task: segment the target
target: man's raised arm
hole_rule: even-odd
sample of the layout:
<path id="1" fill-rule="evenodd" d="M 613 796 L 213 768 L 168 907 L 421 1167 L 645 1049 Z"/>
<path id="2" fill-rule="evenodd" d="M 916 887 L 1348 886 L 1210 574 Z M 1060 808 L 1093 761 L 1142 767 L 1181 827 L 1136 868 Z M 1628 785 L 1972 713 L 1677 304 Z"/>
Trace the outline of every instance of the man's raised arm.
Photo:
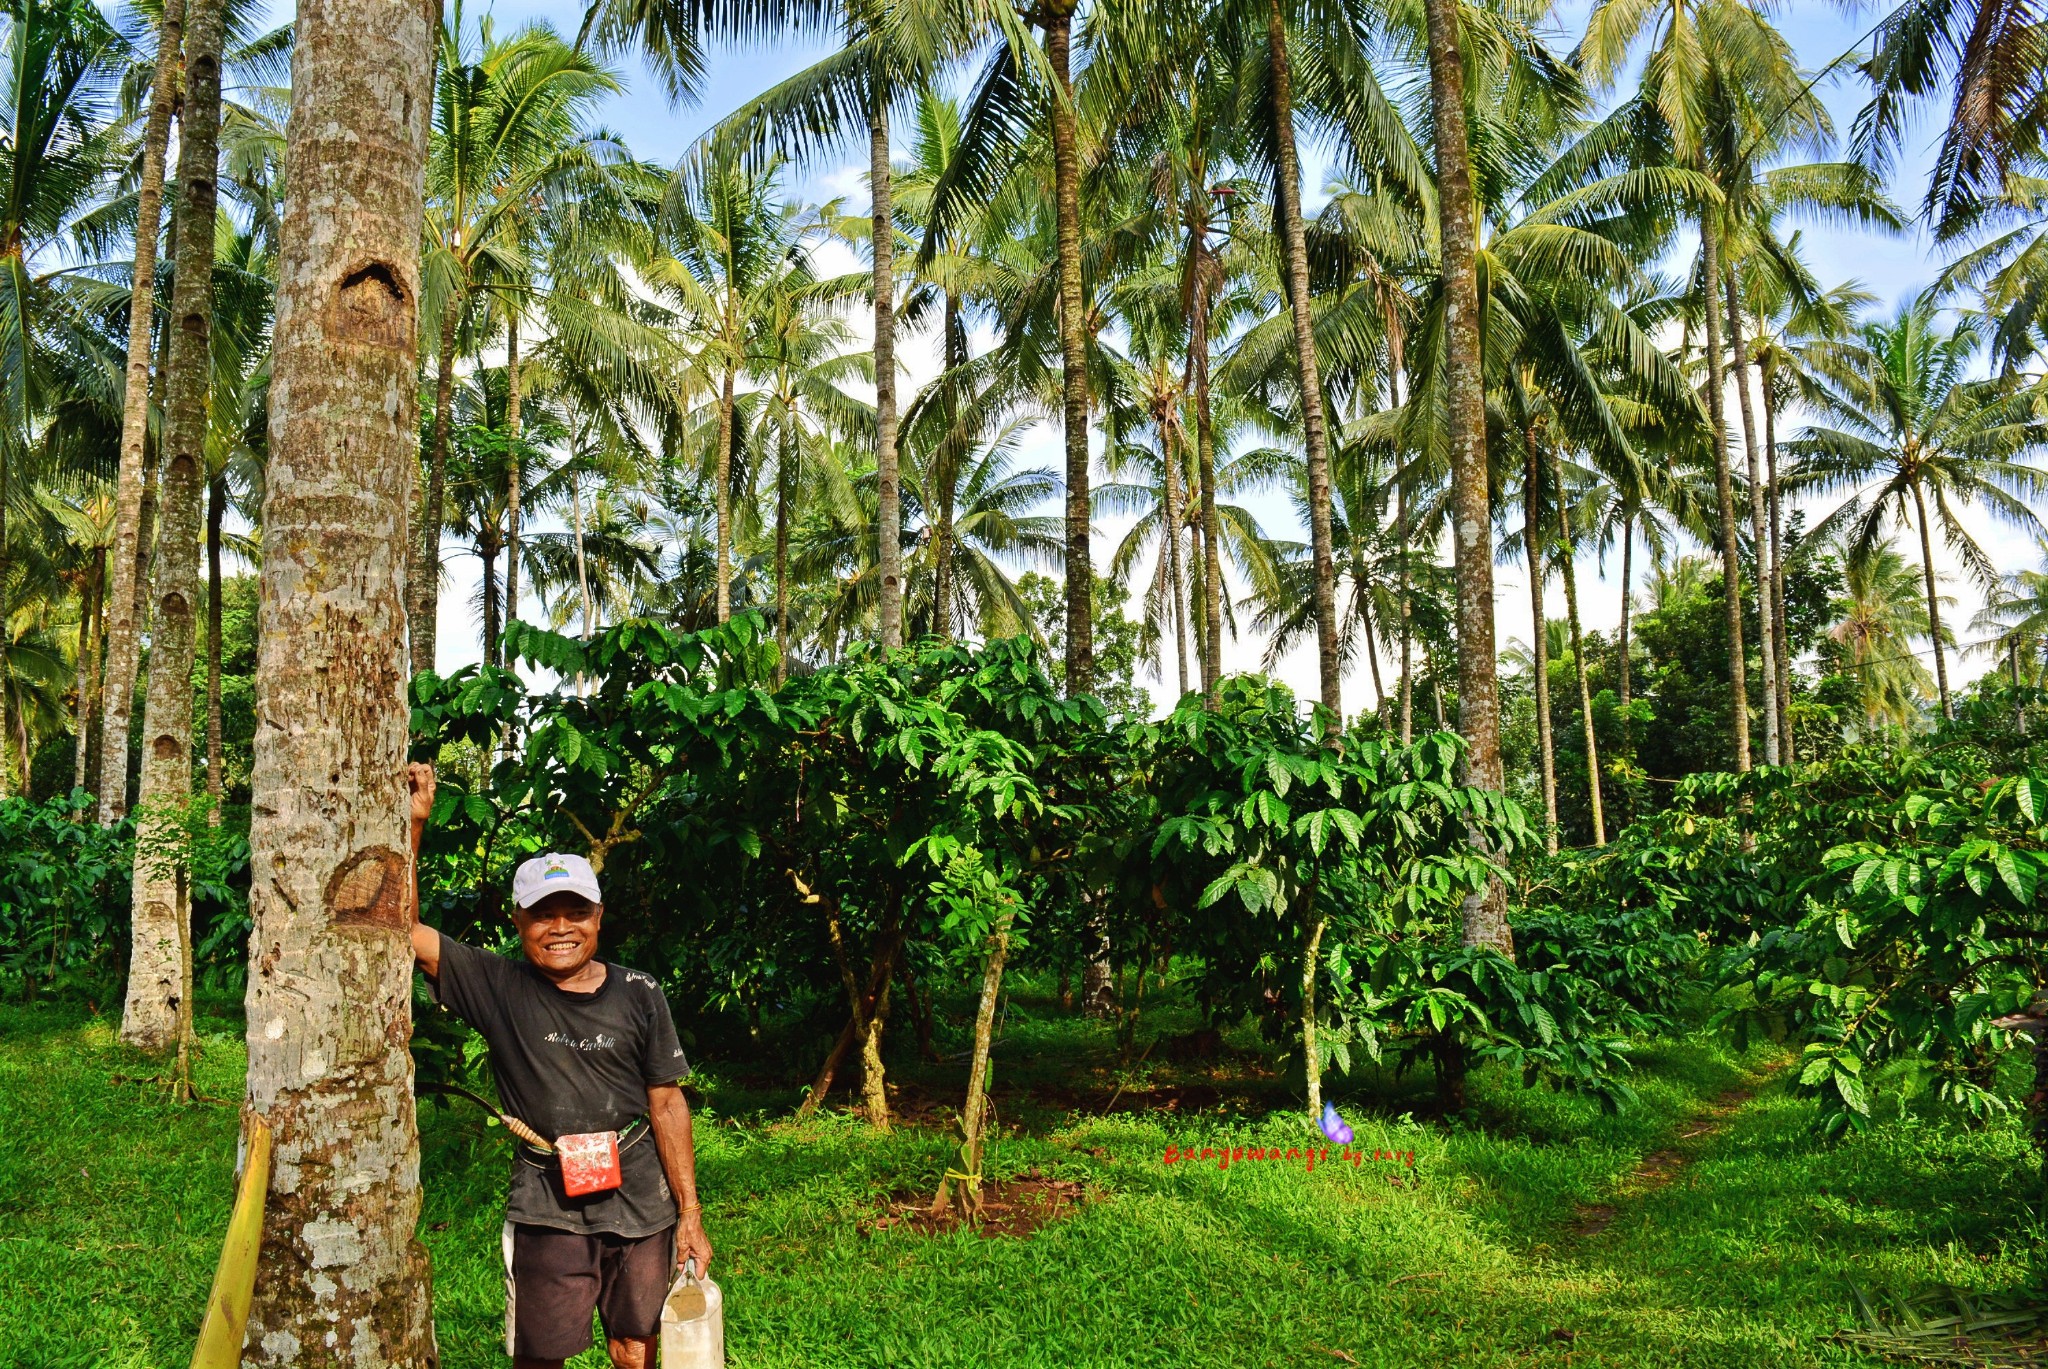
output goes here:
<path id="1" fill-rule="evenodd" d="M 417 964 L 431 979 L 437 977 L 440 964 L 440 934 L 436 929 L 426 926 L 419 918 L 420 903 L 418 877 L 418 859 L 425 827 L 431 814 L 437 780 L 432 764 L 415 762 L 407 767 L 407 783 L 410 799 L 410 826 L 411 876 L 409 893 L 412 916 L 410 934 Z"/>

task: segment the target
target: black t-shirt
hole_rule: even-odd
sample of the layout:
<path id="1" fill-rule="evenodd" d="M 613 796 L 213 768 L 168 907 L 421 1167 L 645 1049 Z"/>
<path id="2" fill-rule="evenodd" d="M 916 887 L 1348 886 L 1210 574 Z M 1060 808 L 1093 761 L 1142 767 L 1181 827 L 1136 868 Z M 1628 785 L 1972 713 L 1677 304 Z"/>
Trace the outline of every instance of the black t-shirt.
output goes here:
<path id="1" fill-rule="evenodd" d="M 439 977 L 429 980 L 435 998 L 484 1036 L 503 1108 L 545 1138 L 620 1129 L 647 1112 L 647 1087 L 678 1082 L 690 1073 L 665 996 L 652 976 L 607 962 L 604 982 L 592 992 L 563 991 L 525 960 L 515 961 L 441 936 Z M 677 1222 L 676 1205 L 647 1125 L 621 1141 L 621 1187 L 576 1198 L 565 1194 L 557 1161 L 516 1146 L 507 1214 L 510 1221 L 573 1231 L 639 1237 L 654 1234 Z"/>

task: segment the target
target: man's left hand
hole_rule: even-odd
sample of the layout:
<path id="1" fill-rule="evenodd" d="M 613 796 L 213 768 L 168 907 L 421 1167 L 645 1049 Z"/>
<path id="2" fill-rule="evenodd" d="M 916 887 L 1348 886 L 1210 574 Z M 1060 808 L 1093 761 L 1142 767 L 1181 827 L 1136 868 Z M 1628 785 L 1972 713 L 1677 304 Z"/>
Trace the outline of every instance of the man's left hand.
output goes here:
<path id="1" fill-rule="evenodd" d="M 678 1270 L 689 1260 L 695 1261 L 697 1277 L 706 1278 L 713 1255 L 713 1247 L 703 1227 L 701 1213 L 694 1211 L 681 1216 L 676 1230 L 675 1247 L 675 1262 Z"/>

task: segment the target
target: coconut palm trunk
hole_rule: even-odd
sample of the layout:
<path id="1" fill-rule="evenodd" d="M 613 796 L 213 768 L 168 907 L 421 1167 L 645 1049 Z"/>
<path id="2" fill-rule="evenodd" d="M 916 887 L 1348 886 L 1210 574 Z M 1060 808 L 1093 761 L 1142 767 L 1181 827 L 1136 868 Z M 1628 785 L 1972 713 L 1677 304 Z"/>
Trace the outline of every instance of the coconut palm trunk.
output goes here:
<path id="1" fill-rule="evenodd" d="M 1524 535 L 1532 615 L 1532 667 L 1542 789 L 1546 821 L 1545 846 L 1550 855 L 1558 851 L 1558 818 L 1554 739 L 1548 678 L 1549 655 L 1544 593 L 1547 567 L 1542 548 L 1545 521 L 1542 514 L 1541 459 L 1534 429 L 1525 432 Z"/>
<path id="2" fill-rule="evenodd" d="M 1777 636 L 1768 558 L 1767 496 L 1749 382 L 1750 368 L 1744 343 L 1739 296 L 1738 273 L 1731 267 L 1724 273 L 1730 350 L 1743 430 L 1748 474 L 1751 529 L 1759 611 L 1759 644 L 1764 681 L 1763 700 L 1765 764 L 1779 764 L 1780 742 L 1776 656 Z"/>
<path id="3" fill-rule="evenodd" d="M 1162 463 L 1162 516 L 1163 548 L 1178 672 L 1179 697 L 1186 697 L 1189 686 L 1186 634 L 1186 606 L 1180 540 L 1180 525 L 1183 513 L 1179 497 L 1179 443 L 1174 440 L 1178 427 L 1162 425 L 1160 447 Z"/>
<path id="4" fill-rule="evenodd" d="M 101 547 L 95 549 L 81 592 L 80 642 L 75 677 L 75 722 L 74 789 L 87 788 L 94 734 L 99 712 L 101 636 L 108 551 Z"/>
<path id="5" fill-rule="evenodd" d="M 1719 231 L 1710 210 L 1701 218 L 1701 238 L 1704 263 L 1705 337 L 1708 367 L 1708 408 L 1717 493 L 1729 653 L 1733 758 L 1736 771 L 1743 774 L 1751 768 L 1745 652 L 1743 645 L 1737 515 L 1733 495 L 1725 409 L 1726 379 L 1720 326 L 1721 268 Z"/>
<path id="6" fill-rule="evenodd" d="M 1776 652 L 1776 691 L 1778 695 L 1781 761 L 1787 764 L 1796 762 L 1791 707 L 1789 632 L 1786 617 L 1782 522 L 1782 492 L 1780 487 L 1776 425 L 1775 376 L 1767 358 L 1760 369 L 1763 407 L 1769 509 L 1770 577 Z"/>
<path id="7" fill-rule="evenodd" d="M 1191 315 L 1190 348 L 1196 415 L 1196 446 L 1200 537 L 1201 629 L 1199 660 L 1203 693 L 1213 706 L 1221 676 L 1220 660 L 1223 587 L 1220 523 L 1216 497 L 1216 463 L 1209 348 L 1209 300 L 1206 274 L 1198 269 Z"/>
<path id="8" fill-rule="evenodd" d="M 188 12 L 173 248 L 172 329 L 166 370 L 160 536 L 163 548 L 155 586 L 151 662 L 144 707 L 134 875 L 131 884 L 131 957 L 122 1028 L 123 1040 L 150 1051 L 182 1046 L 190 1033 L 191 989 L 189 857 L 183 824 L 192 789 L 192 680 L 200 593 L 200 557 L 211 366 L 212 290 L 222 46 L 224 34 L 223 0 L 192 0 Z"/>
<path id="9" fill-rule="evenodd" d="M 416 673 L 435 669 L 436 662 L 441 540 L 444 519 L 447 453 L 450 435 L 456 335 L 460 311 L 460 302 L 451 298 L 444 307 L 440 321 L 439 346 L 436 363 L 435 410 L 425 492 L 418 521 L 418 548 L 408 576 L 411 589 L 408 618 L 412 670 Z"/>
<path id="10" fill-rule="evenodd" d="M 721 383 L 713 474 L 716 534 L 717 538 L 715 608 L 717 623 L 727 622 L 731 616 L 732 542 L 733 511 L 731 494 L 732 456 L 735 431 L 735 403 L 736 367 L 729 362 L 724 369 Z"/>
<path id="11" fill-rule="evenodd" d="M 523 391 L 520 373 L 519 332 L 519 312 L 516 303 L 507 316 L 507 398 L 505 416 L 507 459 L 506 569 L 504 622 L 508 627 L 517 621 L 518 611 L 522 484 L 520 449 L 522 426 Z"/>
<path id="12" fill-rule="evenodd" d="M 1076 0 L 1049 0 L 1040 10 L 1048 61 L 1054 79 L 1050 115 L 1053 151 L 1059 335 L 1062 358 L 1062 411 L 1065 451 L 1065 589 L 1066 685 L 1069 695 L 1088 694 L 1094 686 L 1089 431 L 1090 402 L 1086 366 L 1086 326 L 1081 257 L 1079 133 L 1071 70 L 1071 37 Z"/>
<path id="13" fill-rule="evenodd" d="M 1282 0 L 1268 0 L 1268 55 L 1275 124 L 1277 206 L 1301 397 L 1303 433 L 1309 489 L 1313 600 L 1315 609 L 1321 702 L 1329 712 L 1328 726 L 1333 733 L 1342 728 L 1341 674 L 1334 564 L 1332 497 L 1326 421 L 1313 333 L 1306 239 L 1300 203 L 1300 174 L 1292 105 L 1292 75 Z"/>
<path id="14" fill-rule="evenodd" d="M 253 934 L 247 997 L 247 1116 L 265 1118 L 274 1136 L 275 1169 L 263 1216 L 262 1269 L 249 1318 L 244 1363 L 252 1369 L 317 1362 L 335 1369 L 426 1369 L 437 1364 L 427 1253 L 415 1238 L 421 1197 L 410 1038 L 413 961 L 409 938 L 405 575 L 415 546 L 407 523 L 417 468 L 417 344 L 423 187 L 433 60 L 430 10 L 369 0 L 306 0 L 298 9 L 286 154 L 293 181 L 281 231 L 261 586 L 251 836 Z"/>
<path id="15" fill-rule="evenodd" d="M 898 433 L 894 281 L 893 274 L 894 230 L 887 88 L 878 71 L 870 98 L 870 167 L 874 332 L 873 355 L 876 390 L 877 450 L 877 506 L 880 586 L 878 613 L 881 643 L 888 648 L 902 645 L 904 613 L 900 455 Z"/>
<path id="16" fill-rule="evenodd" d="M 1927 596 L 1929 637 L 1933 653 L 1941 712 L 1944 719 L 1953 719 L 1954 715 L 1943 644 L 1936 571 L 1933 557 L 1931 531 L 1924 494 L 1920 481 L 1916 478 L 1910 482 L 1923 555 L 1923 573 Z"/>
<path id="17" fill-rule="evenodd" d="M 790 494 L 792 444 L 785 436 L 783 453 L 777 463 L 774 544 L 775 605 L 777 644 L 778 651 L 775 678 L 777 688 L 785 682 L 789 647 L 789 604 L 788 591 L 791 499 Z"/>
<path id="18" fill-rule="evenodd" d="M 1457 0 L 1426 0 L 1427 41 L 1439 184 L 1442 286 L 1446 303 L 1446 426 L 1451 458 L 1451 503 L 1456 571 L 1459 728 L 1467 744 L 1466 779 L 1472 786 L 1502 789 L 1493 605 L 1491 514 L 1485 439 L 1476 261 L 1476 214 L 1467 137 Z M 1462 934 L 1465 944 L 1494 947 L 1511 956 L 1513 943 L 1506 915 L 1505 892 L 1497 881 L 1464 901 Z"/>
<path id="19" fill-rule="evenodd" d="M 220 806 L 224 790 L 222 704 L 222 619 L 223 613 L 222 528 L 227 500 L 226 478 L 221 474 L 208 482 L 206 520 L 207 596 L 206 693 L 206 738 L 207 792 L 211 801 L 208 810 L 209 823 L 217 827 L 221 819 Z"/>
<path id="20" fill-rule="evenodd" d="M 1559 561 L 1565 591 L 1588 774 L 1588 793 L 1591 825 L 1595 846 L 1604 846 L 1606 837 L 1597 742 L 1589 686 L 1587 657 L 1584 649 L 1575 574 L 1575 554 L 1569 509 L 1561 499 L 1558 506 L 1561 538 Z"/>
<path id="21" fill-rule="evenodd" d="M 1630 629 L 1631 619 L 1633 535 L 1635 519 L 1632 512 L 1623 519 L 1620 583 L 1621 596 L 1617 660 L 1620 703 L 1625 710 L 1631 701 Z"/>
<path id="22" fill-rule="evenodd" d="M 128 811 L 127 762 L 133 695 L 140 664 L 141 598 L 140 567 L 146 564 L 142 510 L 148 451 L 151 352 L 154 338 L 157 253 L 170 128 L 179 90 L 185 17 L 185 0 L 165 0 L 159 27 L 159 39 L 139 177 L 119 465 L 116 480 L 116 523 L 107 633 L 104 699 L 113 705 L 102 709 L 98 816 L 101 823 L 113 823 Z"/>

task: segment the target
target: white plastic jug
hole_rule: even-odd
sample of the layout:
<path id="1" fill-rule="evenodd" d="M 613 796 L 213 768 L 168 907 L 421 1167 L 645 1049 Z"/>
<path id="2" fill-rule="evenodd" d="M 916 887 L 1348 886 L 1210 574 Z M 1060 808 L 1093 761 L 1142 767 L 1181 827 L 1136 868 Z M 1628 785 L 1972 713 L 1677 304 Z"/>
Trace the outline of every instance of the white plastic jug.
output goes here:
<path id="1" fill-rule="evenodd" d="M 697 1274 L 694 1260 L 687 1261 L 665 1300 L 661 1321 L 660 1346 L 660 1369 L 722 1369 L 725 1364 L 722 1313 L 722 1294 L 717 1284 Z"/>

